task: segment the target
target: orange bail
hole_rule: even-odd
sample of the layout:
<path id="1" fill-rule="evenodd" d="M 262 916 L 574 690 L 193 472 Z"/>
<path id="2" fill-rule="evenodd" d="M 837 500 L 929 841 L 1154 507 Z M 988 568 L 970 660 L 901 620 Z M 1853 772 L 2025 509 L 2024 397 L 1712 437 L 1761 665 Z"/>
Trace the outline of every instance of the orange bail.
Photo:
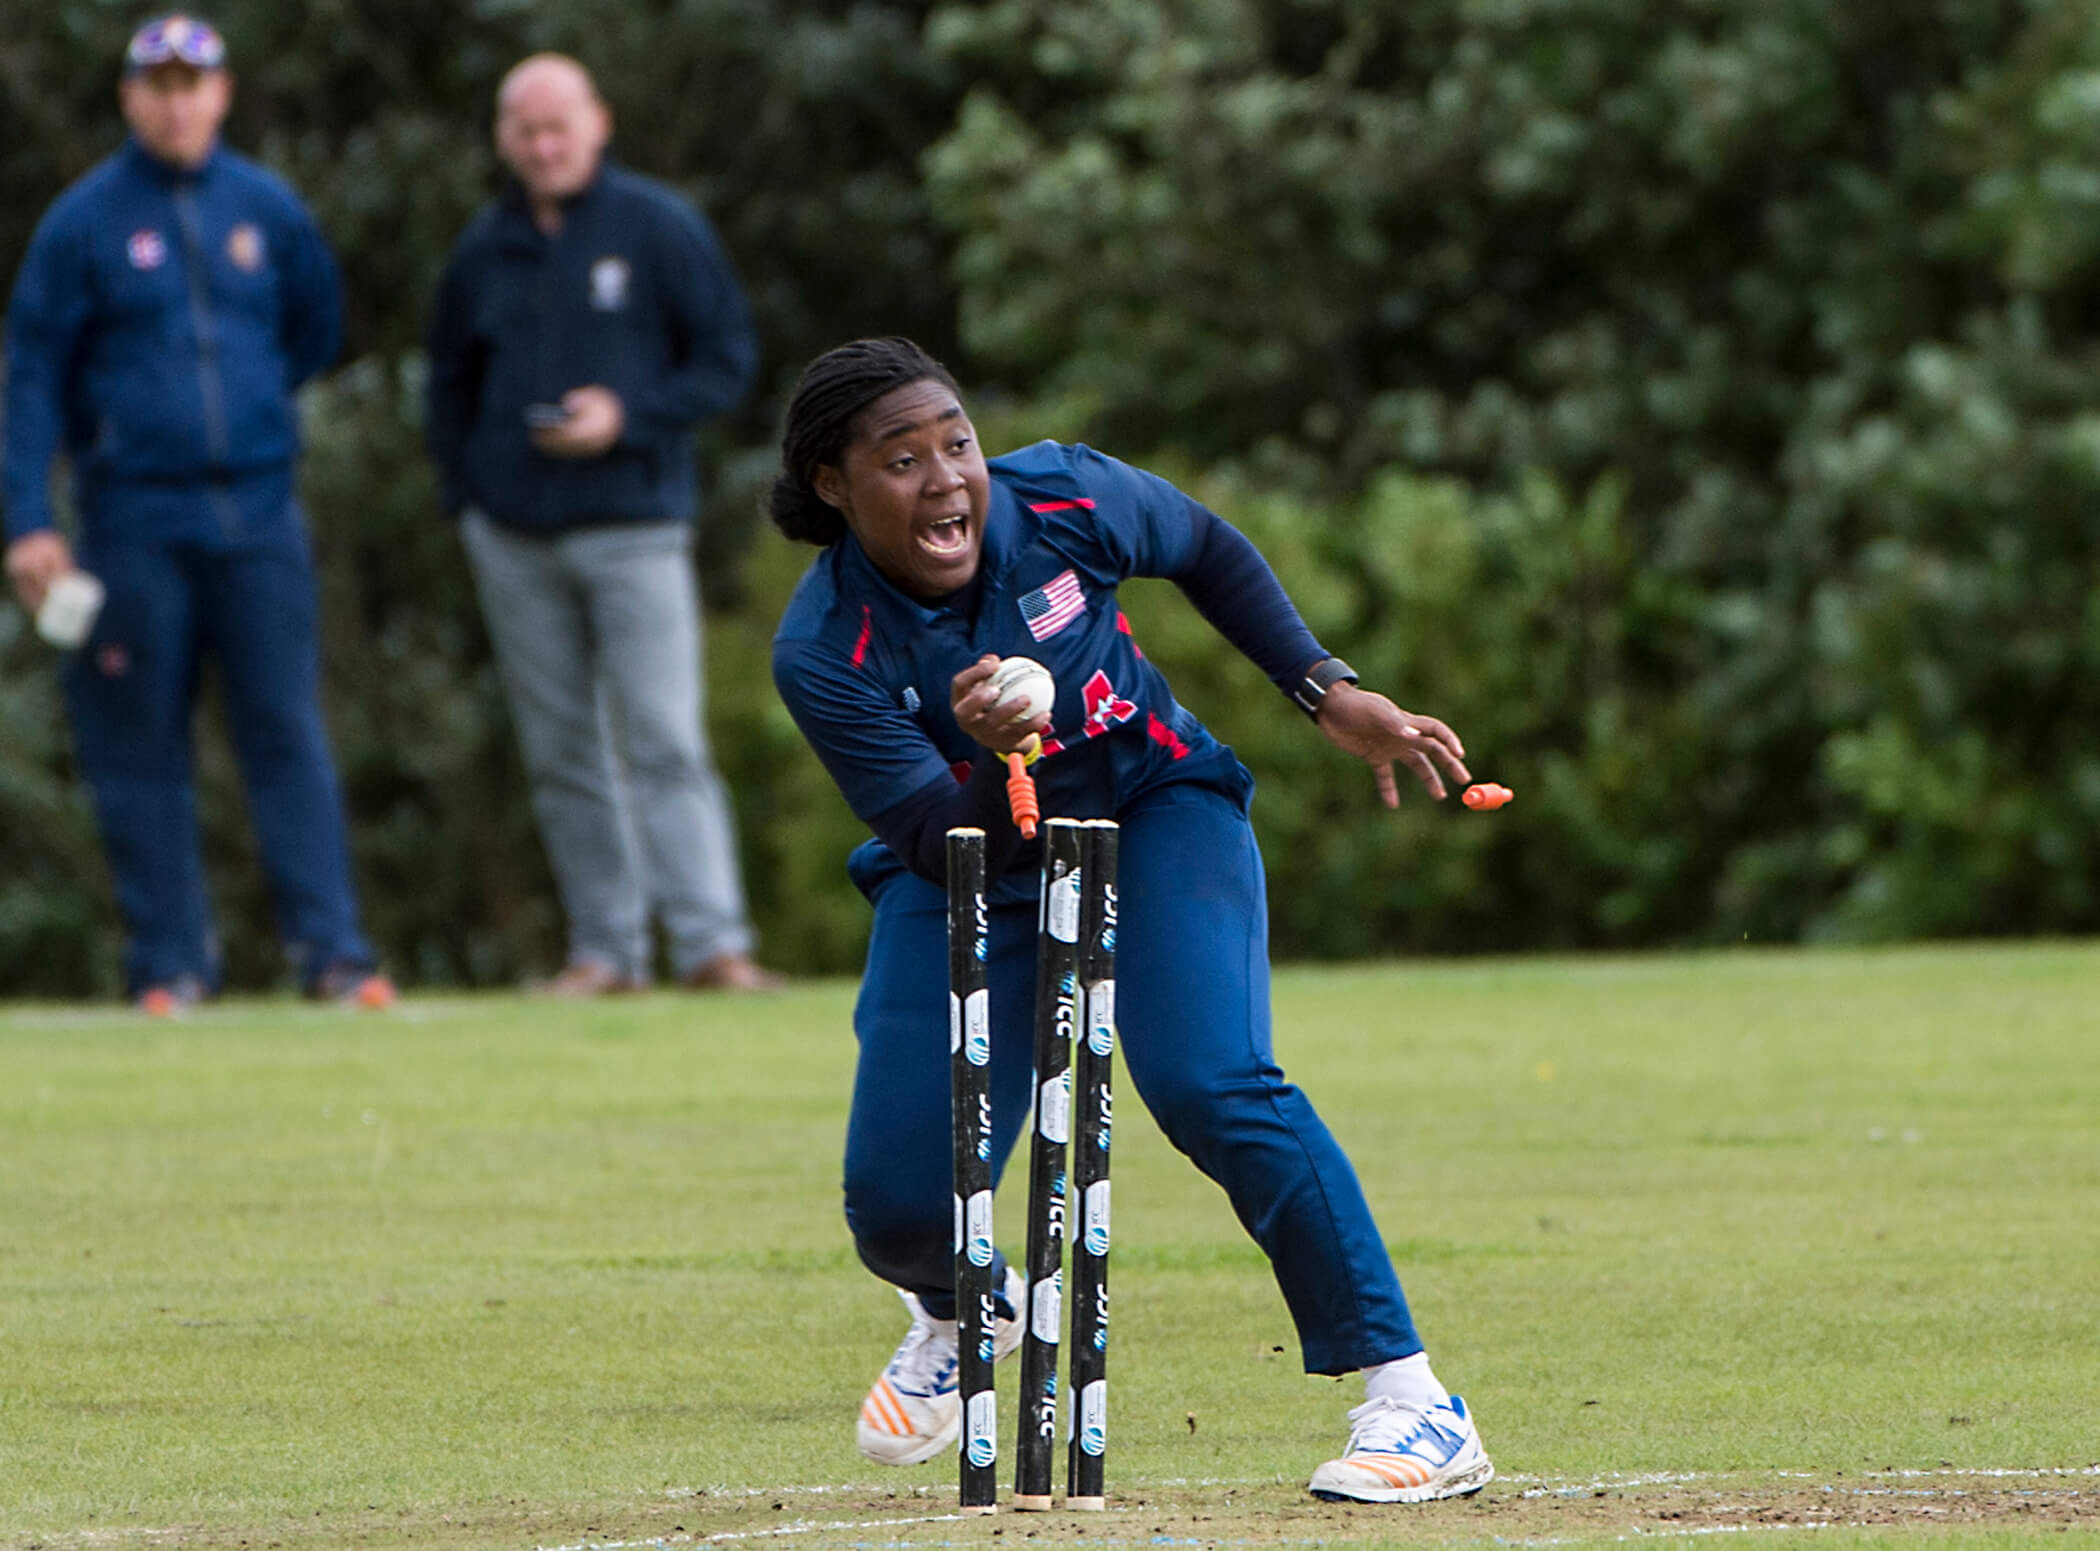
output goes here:
<path id="1" fill-rule="evenodd" d="M 1467 787 L 1462 794 L 1462 801 L 1467 808 L 1475 810 L 1494 810 L 1513 800 L 1513 792 L 1506 787 L 1491 783 L 1480 783 Z"/>
<path id="2" fill-rule="evenodd" d="M 1034 782 L 1027 772 L 1025 756 L 1020 753 L 1011 753 L 1005 756 L 1010 774 L 1006 784 L 1012 818 L 1025 840 L 1034 838 L 1040 813 Z"/>

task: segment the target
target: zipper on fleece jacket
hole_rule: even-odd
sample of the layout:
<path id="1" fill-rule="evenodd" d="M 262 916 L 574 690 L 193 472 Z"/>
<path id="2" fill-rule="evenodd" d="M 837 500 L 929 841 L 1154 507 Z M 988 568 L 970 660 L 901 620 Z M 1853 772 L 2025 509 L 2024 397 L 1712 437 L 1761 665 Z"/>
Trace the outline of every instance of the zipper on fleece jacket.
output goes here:
<path id="1" fill-rule="evenodd" d="M 173 197 L 184 244 L 189 310 L 196 342 L 200 394 L 211 468 L 224 472 L 232 463 L 222 375 L 219 364 L 219 333 L 210 303 L 208 257 L 203 243 L 194 196 L 188 188 L 177 188 Z M 224 532 L 233 537 L 239 527 L 238 513 L 222 478 L 212 476 L 207 483 L 215 513 Z"/>

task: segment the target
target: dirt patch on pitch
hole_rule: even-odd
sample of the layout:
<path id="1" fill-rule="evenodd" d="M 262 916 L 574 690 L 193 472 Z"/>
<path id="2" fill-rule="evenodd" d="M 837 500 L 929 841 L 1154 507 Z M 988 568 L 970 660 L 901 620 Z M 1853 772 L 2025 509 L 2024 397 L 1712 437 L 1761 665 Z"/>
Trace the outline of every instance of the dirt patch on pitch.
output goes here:
<path id="1" fill-rule="evenodd" d="M 697 1495 L 681 1531 L 662 1537 L 662 1544 L 718 1544 L 760 1538 L 801 1546 L 909 1548 L 1048 1545 L 1145 1546 L 1520 1544 L 1790 1529 L 1960 1527 L 2051 1532 L 2072 1527 L 2100 1530 L 2100 1466 L 2078 1471 L 1919 1472 L 1848 1475 L 1607 1479 L 1584 1483 L 1501 1480 L 1471 1499 L 1409 1507 L 1321 1503 L 1294 1484 L 1194 1483 L 1125 1493 L 1100 1514 L 1053 1513 L 956 1518 L 945 1492 L 744 1499 L 737 1504 Z"/>
<path id="2" fill-rule="evenodd" d="M 741 1545 L 886 1551 L 958 1547 L 1013 1551 L 1040 1546 L 1119 1547 L 1566 1545 L 1655 1537 L 1845 1528 L 1907 1533 L 1940 1529 L 2046 1533 L 2100 1529 L 2100 1465 L 2077 1470 L 1931 1471 L 1812 1475 L 1652 1476 L 1573 1482 L 1502 1478 L 1471 1499 L 1408 1507 L 1321 1503 L 1294 1482 L 1188 1482 L 1124 1491 L 1101 1513 L 958 1515 L 951 1489 L 798 1488 L 671 1491 L 645 1503 L 631 1498 L 589 1509 L 490 1504 L 477 1511 L 434 1516 L 404 1509 L 328 1514 L 261 1525 L 114 1526 L 52 1534 L 0 1533 L 0 1547 L 37 1551 L 163 1551 L 173 1548 L 412 1551 L 631 1551 Z"/>

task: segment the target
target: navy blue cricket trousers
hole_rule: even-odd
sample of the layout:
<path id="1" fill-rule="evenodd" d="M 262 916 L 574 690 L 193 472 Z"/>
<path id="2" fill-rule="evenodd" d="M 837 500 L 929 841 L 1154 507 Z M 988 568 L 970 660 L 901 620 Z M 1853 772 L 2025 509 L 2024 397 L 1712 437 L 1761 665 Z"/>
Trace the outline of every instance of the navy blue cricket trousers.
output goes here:
<path id="1" fill-rule="evenodd" d="M 1351 1164 L 1307 1099 L 1276 1066 L 1271 1041 L 1265 877 L 1253 831 L 1238 803 L 1211 788 L 1181 785 L 1155 790 L 1121 814 L 1117 1004 L 1120 1065 L 1167 1138 L 1225 1190 L 1239 1219 L 1267 1255 L 1296 1327 L 1307 1372 L 1341 1374 L 1422 1350 L 1404 1296 Z M 845 1156 L 845 1212 L 862 1260 L 879 1276 L 916 1294 L 937 1314 L 953 1313 L 952 1189 L 945 892 L 901 872 L 881 884 L 855 1022 L 859 1054 Z M 1037 907 L 1033 902 L 992 908 L 989 947 L 995 1171 L 1001 1171 L 1025 1121 L 1029 1101 Z"/>
<path id="2" fill-rule="evenodd" d="M 216 989 L 220 966 L 200 850 L 193 781 L 192 726 L 204 660 L 213 663 L 281 938 L 303 977 L 310 979 L 336 961 L 369 966 L 373 956 L 359 929 L 341 794 L 320 710 L 316 589 L 308 545 L 295 519 L 232 549 L 84 535 L 79 558 L 107 587 L 107 601 L 88 642 L 70 658 L 63 677 L 78 762 L 89 786 L 127 935 L 126 978 L 131 995 L 187 976 Z"/>

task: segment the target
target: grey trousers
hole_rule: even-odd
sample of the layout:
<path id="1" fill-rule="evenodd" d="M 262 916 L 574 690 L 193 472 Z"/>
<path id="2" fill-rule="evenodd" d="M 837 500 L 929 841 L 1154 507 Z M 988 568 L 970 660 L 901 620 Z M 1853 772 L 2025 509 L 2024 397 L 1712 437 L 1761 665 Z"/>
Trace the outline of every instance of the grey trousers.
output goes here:
<path id="1" fill-rule="evenodd" d="M 681 522 L 587 528 L 545 538 L 521 535 L 470 509 L 462 519 L 462 535 L 523 753 L 536 815 L 567 917 L 570 962 L 595 961 L 645 979 L 654 960 L 649 931 L 652 913 L 664 929 L 674 973 L 683 976 L 719 955 L 752 950 L 729 803 L 703 731 L 702 621 L 691 561 L 692 528 Z"/>

